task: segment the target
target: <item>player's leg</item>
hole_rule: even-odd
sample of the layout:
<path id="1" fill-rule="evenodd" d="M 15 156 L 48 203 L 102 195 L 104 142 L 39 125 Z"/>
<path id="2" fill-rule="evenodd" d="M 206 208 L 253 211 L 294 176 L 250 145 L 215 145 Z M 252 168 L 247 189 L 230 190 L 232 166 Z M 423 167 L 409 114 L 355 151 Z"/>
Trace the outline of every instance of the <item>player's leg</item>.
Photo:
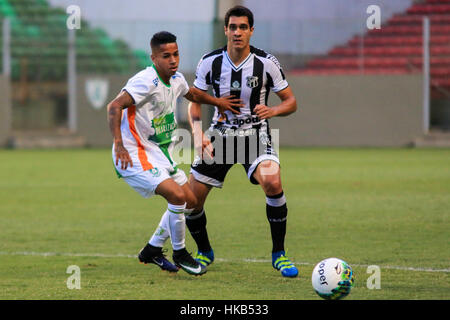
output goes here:
<path id="1" fill-rule="evenodd" d="M 196 275 L 200 275 L 206 272 L 206 268 L 199 264 L 187 251 L 185 247 L 185 218 L 186 200 L 194 204 L 196 203 L 194 195 L 186 189 L 188 183 L 183 183 L 183 187 L 173 179 L 167 179 L 158 185 L 155 191 L 158 194 L 164 197 L 168 202 L 168 208 L 163 217 L 161 222 L 162 228 L 166 227 L 168 231 L 172 244 L 173 250 L 173 259 L 177 266 L 178 266 L 188 273 Z M 151 246 L 153 239 L 159 240 L 159 237 L 155 234 L 149 242 Z M 182 177 L 187 181 L 184 172 Z"/>
<path id="2" fill-rule="evenodd" d="M 182 185 L 181 186 L 182 189 L 184 193 L 186 201 L 186 208 L 185 212 L 186 214 L 190 214 L 194 209 L 187 209 L 190 208 L 196 208 L 198 203 L 197 198 L 192 189 L 189 182 L 187 182 Z"/>
<path id="3" fill-rule="evenodd" d="M 275 161 L 271 160 L 264 160 L 259 163 L 251 176 L 256 182 L 260 184 L 266 196 L 266 213 L 270 226 L 273 247 L 272 248 L 272 264 L 275 269 L 280 270 L 283 276 L 288 277 L 294 277 L 298 275 L 298 270 L 286 256 L 284 245 L 286 230 L 288 208 L 287 210 L 286 199 L 283 191 L 279 164 Z"/>
<path id="4" fill-rule="evenodd" d="M 199 161 L 200 162 L 194 161 L 191 167 L 191 174 L 189 179 L 190 183 L 190 187 L 197 199 L 197 205 L 193 208 L 187 207 L 188 213 L 189 213 L 186 218 L 186 224 L 191 234 L 197 245 L 198 249 L 195 257 L 202 265 L 206 266 L 210 264 L 214 261 L 214 253 L 210 243 L 206 226 L 207 222 L 206 213 L 204 208 L 204 204 L 209 193 L 212 187 L 221 188 L 227 173 L 233 164 L 209 164 Z"/>
<path id="5" fill-rule="evenodd" d="M 193 177 L 192 173 L 189 178 L 189 187 L 191 191 L 196 197 L 196 206 L 187 206 L 186 224 L 189 230 L 191 235 L 196 243 L 198 248 L 194 258 L 203 265 L 206 266 L 210 264 L 214 261 L 214 253 L 210 244 L 206 227 L 207 222 L 206 215 L 204 208 L 204 204 L 209 193 L 213 186 L 200 182 Z"/>
<path id="6" fill-rule="evenodd" d="M 276 252 L 284 250 L 284 240 L 286 232 L 287 209 L 286 202 L 283 192 L 281 181 L 280 172 L 278 164 L 270 160 L 260 162 L 253 174 L 253 178 L 257 181 L 263 190 L 266 196 L 266 211 L 268 220 L 270 224 L 273 244 L 272 252 Z"/>
<path id="7" fill-rule="evenodd" d="M 168 202 L 168 206 L 161 219 L 159 225 L 147 244 L 139 253 L 138 257 L 140 262 L 145 263 L 153 263 L 157 265 L 162 269 L 172 272 L 178 271 L 178 268 L 165 258 L 162 249 L 166 240 L 171 238 L 173 249 L 184 259 L 179 259 L 175 262 L 187 272 L 193 274 L 201 274 L 206 271 L 189 255 L 185 248 L 185 224 L 184 213 L 186 202 L 184 193 L 179 184 L 173 180 L 165 169 L 155 168 L 130 177 L 124 177 L 125 181 L 144 197 L 148 198 L 156 194 L 163 196 Z M 180 260 L 182 260 L 182 265 L 179 264 Z M 183 267 L 187 265 L 187 269 Z"/>
<path id="8" fill-rule="evenodd" d="M 186 205 L 185 194 L 181 188 L 173 179 L 169 178 L 160 183 L 156 188 L 155 193 L 165 198 L 168 202 L 168 206 L 163 218 L 166 216 L 168 218 L 161 224 L 167 228 L 172 244 L 173 250 L 180 250 L 185 248 L 185 230 L 184 226 L 185 222 L 184 216 L 184 212 Z M 150 241 L 151 245 L 152 241 Z"/>
<path id="9" fill-rule="evenodd" d="M 166 211 L 162 217 L 158 227 L 148 243 L 141 250 L 138 255 L 139 261 L 144 264 L 151 263 L 158 265 L 163 270 L 171 272 L 177 272 L 178 268 L 168 260 L 166 259 L 162 249 L 165 242 L 169 237 L 169 232 L 167 222 L 168 216 Z M 164 172 L 161 172 L 156 169 L 155 171 L 145 171 L 132 176 L 124 177 L 124 181 L 128 183 L 131 187 L 145 198 L 149 198 L 155 194 L 155 190 L 158 184 L 165 180 L 170 180 L 169 175 Z M 159 174 L 155 174 L 155 172 L 159 172 Z"/>

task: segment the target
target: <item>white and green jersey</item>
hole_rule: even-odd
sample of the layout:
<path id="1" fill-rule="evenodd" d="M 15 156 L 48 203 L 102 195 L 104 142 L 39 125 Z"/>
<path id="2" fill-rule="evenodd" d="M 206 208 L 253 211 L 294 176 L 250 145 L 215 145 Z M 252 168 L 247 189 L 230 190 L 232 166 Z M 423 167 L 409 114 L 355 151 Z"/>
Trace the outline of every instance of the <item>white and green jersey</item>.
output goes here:
<path id="1" fill-rule="evenodd" d="M 173 134 L 177 126 L 174 112 L 177 104 L 177 98 L 188 93 L 189 87 L 183 75 L 178 72 L 170 78 L 170 84 L 164 83 L 153 65 L 131 77 L 123 89 L 127 91 L 134 100 L 134 105 L 122 111 L 121 130 L 123 142 L 133 161 L 133 167 L 122 171 L 120 161 L 116 167 L 117 173 L 121 176 L 131 176 L 155 168 L 166 168 L 171 172 L 175 173 L 177 169 L 176 165 L 171 156 L 175 138 Z M 115 165 L 115 154 L 113 145 L 112 156 Z"/>

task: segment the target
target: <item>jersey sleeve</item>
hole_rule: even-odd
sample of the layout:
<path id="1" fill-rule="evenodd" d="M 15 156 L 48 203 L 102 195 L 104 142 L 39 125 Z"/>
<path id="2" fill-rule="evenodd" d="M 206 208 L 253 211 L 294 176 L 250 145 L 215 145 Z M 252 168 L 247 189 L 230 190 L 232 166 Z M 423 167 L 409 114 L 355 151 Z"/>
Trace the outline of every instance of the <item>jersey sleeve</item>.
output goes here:
<path id="1" fill-rule="evenodd" d="M 195 75 L 194 86 L 199 89 L 206 91 L 208 90 L 211 83 L 210 74 L 209 68 L 210 69 L 211 68 L 211 64 L 210 59 L 206 59 L 206 60 L 202 58 L 197 66 L 196 72 Z"/>
<path id="2" fill-rule="evenodd" d="M 184 96 L 188 93 L 189 89 L 190 89 L 188 84 L 183 74 L 182 74 L 178 72 L 177 74 L 180 76 L 180 96 Z"/>
<path id="3" fill-rule="evenodd" d="M 269 54 L 267 57 L 268 61 L 268 66 L 267 71 L 270 77 L 272 82 L 271 81 L 270 86 L 273 92 L 278 92 L 288 87 L 289 85 L 283 72 L 280 64 L 276 58 L 275 57 L 275 56 Z"/>
<path id="4" fill-rule="evenodd" d="M 133 99 L 134 100 L 134 104 L 137 105 L 145 99 L 148 95 L 151 89 L 148 81 L 143 77 L 138 74 L 128 80 L 127 84 L 125 86 L 122 90 L 123 91 L 124 90 L 128 92 Z"/>

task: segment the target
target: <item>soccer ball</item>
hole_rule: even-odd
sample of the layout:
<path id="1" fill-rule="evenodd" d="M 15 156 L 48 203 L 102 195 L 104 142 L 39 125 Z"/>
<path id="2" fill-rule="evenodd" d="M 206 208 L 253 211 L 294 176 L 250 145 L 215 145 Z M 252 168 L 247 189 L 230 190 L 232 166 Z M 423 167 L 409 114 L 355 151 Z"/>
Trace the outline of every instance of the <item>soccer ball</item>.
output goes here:
<path id="1" fill-rule="evenodd" d="M 321 297 L 328 300 L 334 300 L 341 299 L 347 296 L 354 284 L 354 277 L 352 269 L 347 263 L 340 259 L 336 258 L 328 258 L 318 263 L 315 267 L 312 274 L 312 285 L 316 293 Z"/>

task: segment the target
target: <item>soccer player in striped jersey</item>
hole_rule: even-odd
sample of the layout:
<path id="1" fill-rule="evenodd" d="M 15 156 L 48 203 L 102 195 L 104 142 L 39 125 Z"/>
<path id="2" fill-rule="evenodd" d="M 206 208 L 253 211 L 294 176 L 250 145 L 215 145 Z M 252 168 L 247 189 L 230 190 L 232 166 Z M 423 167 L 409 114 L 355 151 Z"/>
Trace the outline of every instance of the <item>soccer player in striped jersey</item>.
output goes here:
<path id="1" fill-rule="evenodd" d="M 186 224 L 198 247 L 195 258 L 207 267 L 214 259 L 214 252 L 210 244 L 206 227 L 205 201 L 212 187 L 222 188 L 228 170 L 236 163 L 243 164 L 250 182 L 261 185 L 266 197 L 266 213 L 270 226 L 272 241 L 272 266 L 285 277 L 294 277 L 298 275 L 298 269 L 286 256 L 284 244 L 288 211 L 280 177 L 279 159 L 272 145 L 268 119 L 277 116 L 286 116 L 296 111 L 297 107 L 296 99 L 287 81 L 278 61 L 274 56 L 254 47 L 250 46 L 250 39 L 254 31 L 252 13 L 247 7 L 235 6 L 226 13 L 224 30 L 227 38 L 227 46 L 204 55 L 198 64 L 194 86 L 206 92 L 211 86 L 216 97 L 232 95 L 243 100 L 244 105 L 238 114 L 228 111 L 223 113 L 217 107 L 210 128 L 204 135 L 199 124 L 201 114 L 199 103 L 192 103 L 189 109 L 190 121 L 194 136 L 194 140 L 201 141 L 203 157 L 197 157 L 191 166 L 190 185 L 198 201 L 196 206 L 187 208 L 193 213 L 186 217 Z M 267 106 L 270 89 L 280 97 L 281 103 L 271 107 Z M 234 150 L 229 150 L 230 141 L 234 146 Z"/>
<path id="2" fill-rule="evenodd" d="M 205 103 L 218 104 L 225 110 L 240 106 L 239 99 L 231 97 L 215 98 L 198 89 L 189 87 L 183 75 L 177 71 L 179 63 L 179 54 L 175 35 L 164 31 L 155 34 L 151 40 L 151 57 L 153 64 L 131 78 L 121 92 L 107 107 L 109 126 L 114 139 L 112 150 L 112 156 L 117 174 L 146 199 L 156 194 L 166 198 L 168 206 L 156 230 L 146 245 L 140 252 L 138 257 L 141 263 L 154 263 L 164 270 L 175 272 L 180 268 L 193 275 L 200 275 L 206 272 L 205 268 L 191 257 L 185 247 L 185 212 L 186 204 L 195 205 L 196 199 L 188 186 L 188 181 L 184 172 L 178 168 L 171 155 L 175 139 L 174 132 L 177 126 L 174 113 L 178 96 L 183 96 L 189 100 Z M 162 249 L 167 238 L 171 240 L 175 265 L 165 258 Z"/>

